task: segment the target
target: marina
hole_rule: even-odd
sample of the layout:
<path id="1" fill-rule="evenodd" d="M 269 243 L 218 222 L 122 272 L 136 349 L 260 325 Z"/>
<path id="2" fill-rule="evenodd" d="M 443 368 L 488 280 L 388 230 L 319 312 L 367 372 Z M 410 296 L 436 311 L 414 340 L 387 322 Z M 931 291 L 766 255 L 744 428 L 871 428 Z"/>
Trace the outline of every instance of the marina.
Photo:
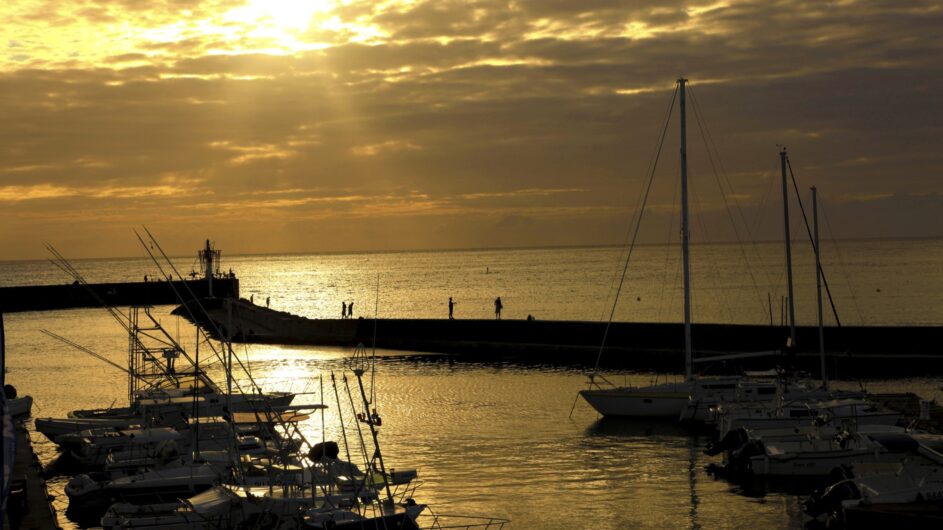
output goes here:
<path id="1" fill-rule="evenodd" d="M 938 144 L 943 73 L 938 60 L 943 9 L 923 1 L 816 3 L 688 0 L 670 3 L 392 0 L 247 0 L 173 3 L 17 0 L 0 5 L 10 35 L 0 68 L 0 255 L 0 530 L 568 530 L 941 528 L 943 515 L 943 195 Z"/>
<path id="2" fill-rule="evenodd" d="M 377 353 L 379 407 L 383 416 L 382 439 L 389 454 L 407 456 L 395 466 L 417 467 L 424 489 L 440 510 L 477 514 L 499 513 L 516 527 L 567 528 L 568 524 L 547 521 L 568 516 L 540 499 L 545 489 L 597 499 L 599 528 L 686 526 L 737 528 L 736 517 L 759 518 L 769 528 L 800 528 L 809 520 L 802 512 L 801 498 L 772 486 L 762 486 L 763 509 L 755 503 L 756 484 L 745 487 L 714 478 L 704 470 L 722 460 L 702 454 L 712 443 L 711 435 L 692 433 L 671 420 L 600 420 L 590 408 L 580 404 L 566 420 L 577 391 L 586 387 L 582 369 L 570 362 L 519 362 L 509 347 L 502 356 L 470 356 L 447 352 L 380 349 Z M 71 411 L 127 402 L 127 376 L 49 337 L 25 331 L 47 326 L 119 364 L 127 363 L 127 338 L 102 309 L 18 313 L 6 316 L 8 343 L 13 352 L 34 352 L 27 361 L 18 354 L 7 358 L 17 387 L 33 386 L 40 417 L 64 417 Z M 256 380 L 271 383 L 280 390 L 302 393 L 299 405 L 318 404 L 319 386 L 315 378 L 348 368 L 353 346 L 280 345 L 260 342 L 237 349 Z M 913 419 L 920 415 L 918 399 L 943 399 L 935 378 L 925 376 L 893 380 L 868 378 L 858 381 L 832 381 L 837 388 L 864 388 L 874 393 L 915 392 L 897 406 Z M 64 489 L 74 474 L 53 443 L 39 438 L 33 445 L 46 468 L 54 507 L 62 527 L 75 528 Z M 190 351 L 195 327 L 174 312 L 175 304 L 153 308 L 152 313 Z M 606 368 L 605 376 L 636 384 L 680 377 L 648 375 L 623 368 Z M 338 427 L 330 427 L 324 436 L 317 412 L 298 425 L 311 438 L 340 439 Z M 422 319 L 407 321 L 412 326 L 464 324 L 461 320 Z M 335 325 L 371 326 L 371 318 L 334 319 Z M 513 327 L 554 322 L 513 319 L 499 322 Z M 328 427 L 336 420 L 336 406 L 325 409 Z M 216 380 L 224 374 L 218 363 L 206 371 Z M 472 320 L 466 324 L 473 328 L 496 324 L 492 321 Z M 40 351 L 58 351 L 56 358 L 37 357 Z M 475 455 L 472 460 L 450 458 L 457 453 Z M 62 363 L 69 364 L 69 377 L 60 376 Z M 610 510 L 614 503 L 631 507 L 617 512 Z M 640 458 L 651 461 L 639 470 Z M 516 449 L 523 443 L 528 449 L 521 454 Z M 55 386 L 39 383 L 56 378 Z M 679 506 L 679 495 L 689 500 Z M 236 257 L 234 269 L 244 262 Z"/>

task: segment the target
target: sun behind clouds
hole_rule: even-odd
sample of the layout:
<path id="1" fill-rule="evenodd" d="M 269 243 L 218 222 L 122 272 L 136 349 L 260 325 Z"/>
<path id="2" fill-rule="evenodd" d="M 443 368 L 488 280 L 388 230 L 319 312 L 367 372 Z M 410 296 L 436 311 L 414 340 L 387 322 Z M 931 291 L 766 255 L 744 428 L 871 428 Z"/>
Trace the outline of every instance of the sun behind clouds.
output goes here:
<path id="1" fill-rule="evenodd" d="M 299 51 L 312 48 L 312 44 L 304 42 L 303 36 L 308 30 L 329 24 L 332 18 L 331 11 L 337 6 L 334 0 L 250 0 L 246 4 L 229 10 L 222 17 L 225 22 L 238 24 L 248 30 L 248 36 L 269 40 L 286 51 Z"/>

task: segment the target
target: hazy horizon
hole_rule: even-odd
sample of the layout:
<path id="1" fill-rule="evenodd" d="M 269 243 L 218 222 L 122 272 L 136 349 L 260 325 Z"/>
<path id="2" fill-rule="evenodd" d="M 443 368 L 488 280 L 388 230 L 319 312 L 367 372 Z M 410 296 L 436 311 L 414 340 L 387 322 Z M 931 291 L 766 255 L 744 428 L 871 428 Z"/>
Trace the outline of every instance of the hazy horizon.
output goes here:
<path id="1" fill-rule="evenodd" d="M 626 246 L 618 243 L 606 244 L 585 244 L 493 247 L 443 248 L 392 249 L 380 250 L 351 250 L 296 252 L 252 252 L 232 253 L 219 246 L 215 246 L 215 240 L 211 240 L 215 247 L 223 252 L 223 261 L 228 258 L 279 256 L 324 256 L 370 254 L 430 253 L 445 252 L 473 252 L 578 249 L 582 248 L 591 249 L 621 248 Z M 823 243 L 841 243 L 895 241 L 943 241 L 943 236 L 929 236 L 925 237 L 890 237 L 822 239 Z M 767 245 L 771 244 L 782 245 L 782 240 L 767 239 L 746 242 L 728 241 L 709 241 L 691 242 L 692 247 L 727 245 Z M 151 259 L 142 251 L 140 255 L 122 255 L 77 257 L 63 256 L 68 259 L 79 261 L 110 260 L 130 260 Z M 193 257 L 202 246 L 194 246 L 193 252 L 168 254 L 169 259 L 188 259 Z M 0 259 L 0 262 L 47 261 L 47 257 Z M 677 241 L 660 243 L 654 242 L 637 243 L 639 247 L 652 247 L 676 245 Z M 806 239 L 794 237 L 792 241 L 794 246 L 798 244 L 808 244 Z"/>

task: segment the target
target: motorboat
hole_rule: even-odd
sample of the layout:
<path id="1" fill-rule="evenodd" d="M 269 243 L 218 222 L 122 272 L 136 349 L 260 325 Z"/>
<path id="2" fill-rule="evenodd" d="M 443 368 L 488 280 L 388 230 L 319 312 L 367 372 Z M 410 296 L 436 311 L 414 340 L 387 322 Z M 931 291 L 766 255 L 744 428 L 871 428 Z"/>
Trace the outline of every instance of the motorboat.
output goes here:
<path id="1" fill-rule="evenodd" d="M 943 516 L 943 454 L 924 445 L 917 443 L 909 457 L 898 462 L 882 463 L 857 463 L 836 468 L 831 473 L 829 483 L 826 487 L 814 493 L 803 502 L 804 510 L 810 516 L 817 518 L 825 516 L 828 521 L 836 522 L 850 528 L 865 527 L 926 528 L 938 526 Z"/>
<path id="2" fill-rule="evenodd" d="M 754 447 L 757 451 L 742 451 L 738 458 L 757 476 L 808 477 L 826 477 L 835 467 L 860 463 L 894 463 L 903 461 L 921 445 L 931 444 L 938 447 L 943 445 L 943 435 L 919 435 L 895 432 L 875 433 L 845 432 L 829 438 L 810 437 L 806 439 L 771 441 L 762 441 Z"/>
<path id="3" fill-rule="evenodd" d="M 742 427 L 753 429 L 795 428 L 815 421 L 854 428 L 861 425 L 895 425 L 902 418 L 900 413 L 863 399 L 836 399 L 827 401 L 816 401 L 798 400 L 781 404 L 771 403 L 730 403 L 720 404 L 712 408 L 719 439 L 723 438 L 730 432 Z"/>
<path id="4" fill-rule="evenodd" d="M 204 463 L 153 470 L 138 474 L 98 482 L 88 474 L 80 474 L 70 480 L 64 489 L 69 498 L 69 516 L 74 520 L 85 520 L 97 524 L 107 508 L 116 501 L 141 504 L 167 499 L 185 498 L 201 492 L 219 483 L 229 473 L 226 469 Z"/>

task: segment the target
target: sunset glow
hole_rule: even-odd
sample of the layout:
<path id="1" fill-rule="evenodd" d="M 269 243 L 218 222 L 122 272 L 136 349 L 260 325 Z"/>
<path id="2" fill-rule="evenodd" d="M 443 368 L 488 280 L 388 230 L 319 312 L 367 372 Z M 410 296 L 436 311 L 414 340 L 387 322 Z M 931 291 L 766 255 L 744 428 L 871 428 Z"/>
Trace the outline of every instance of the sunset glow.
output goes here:
<path id="1" fill-rule="evenodd" d="M 817 183 L 841 237 L 939 236 L 943 196 L 938 138 L 941 83 L 937 29 L 943 21 L 943 9 L 931 1 L 809 3 L 712 0 L 656 3 L 516 1 L 216 0 L 173 3 L 15 0 L 0 5 L 6 31 L 0 63 L 1 148 L 0 153 L 0 259 L 42 256 L 40 241 L 50 239 L 78 254 L 135 254 L 129 228 L 146 222 L 182 251 L 209 235 L 234 252 L 323 251 L 452 247 L 608 244 L 620 242 L 637 197 L 676 77 L 688 76 L 737 197 L 755 217 L 764 211 L 779 145 L 788 145 L 803 185 Z M 700 136 L 693 136 L 691 164 L 705 225 L 714 239 L 731 238 Z M 668 224 L 674 210 L 672 183 L 654 189 L 656 223 Z M 758 239 L 777 237 L 772 220 L 758 222 Z"/>

